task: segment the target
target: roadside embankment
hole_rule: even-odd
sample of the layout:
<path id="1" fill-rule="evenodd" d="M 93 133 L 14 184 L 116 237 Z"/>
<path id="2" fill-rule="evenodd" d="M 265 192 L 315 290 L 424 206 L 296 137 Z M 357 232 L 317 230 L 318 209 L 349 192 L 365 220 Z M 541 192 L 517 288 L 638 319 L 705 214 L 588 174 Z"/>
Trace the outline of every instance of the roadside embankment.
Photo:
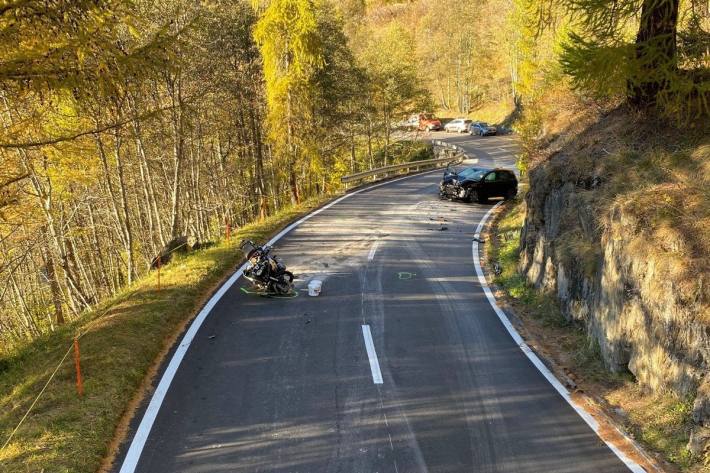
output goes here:
<path id="1" fill-rule="evenodd" d="M 559 314 L 548 326 L 584 328 L 585 337 L 566 341 L 574 354 L 568 361 L 589 378 L 590 365 L 573 362 L 592 354 L 601 362 L 592 376 L 605 381 L 601 393 L 610 406 L 618 408 L 632 433 L 681 468 L 699 471 L 710 452 L 710 396 L 708 369 L 710 354 L 710 145 L 707 130 L 691 129 L 678 130 L 655 121 L 642 120 L 618 109 L 580 131 L 549 143 L 530 167 L 529 186 L 523 207 L 513 211 L 517 224 L 509 219 L 499 223 L 503 287 L 515 298 Z"/>

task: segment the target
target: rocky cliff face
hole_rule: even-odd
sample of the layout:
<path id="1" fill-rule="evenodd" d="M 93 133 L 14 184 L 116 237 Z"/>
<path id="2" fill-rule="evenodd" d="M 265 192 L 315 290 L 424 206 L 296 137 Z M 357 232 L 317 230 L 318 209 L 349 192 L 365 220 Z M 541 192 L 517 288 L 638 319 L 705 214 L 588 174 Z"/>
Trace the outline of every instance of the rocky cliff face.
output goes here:
<path id="1" fill-rule="evenodd" d="M 710 378 L 707 374 L 710 357 L 710 329 L 708 310 L 707 256 L 692 254 L 697 251 L 670 225 L 666 232 L 659 235 L 658 220 L 645 218 L 611 190 L 609 167 L 589 157 L 582 158 L 583 163 L 576 162 L 576 157 L 559 153 L 530 171 L 530 189 L 526 197 L 527 213 L 521 236 L 521 270 L 534 286 L 556 294 L 566 318 L 586 324 L 591 339 L 599 345 L 605 363 L 611 371 L 631 371 L 641 385 L 653 390 L 670 390 L 682 396 L 696 396 L 693 417 L 698 426 L 691 439 L 691 447 L 698 453 L 706 448 L 710 423 Z M 639 194 L 626 199 L 637 203 L 650 196 Z"/>

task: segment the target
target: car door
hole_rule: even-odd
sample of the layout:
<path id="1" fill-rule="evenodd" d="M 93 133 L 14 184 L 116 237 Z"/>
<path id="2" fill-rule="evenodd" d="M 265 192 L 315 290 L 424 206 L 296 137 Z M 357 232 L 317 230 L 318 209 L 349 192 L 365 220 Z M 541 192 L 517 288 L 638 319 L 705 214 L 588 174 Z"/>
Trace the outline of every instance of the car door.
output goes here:
<path id="1" fill-rule="evenodd" d="M 517 180 L 515 176 L 512 172 L 508 171 L 500 171 L 497 180 L 499 180 L 501 185 L 500 191 L 502 196 L 507 196 L 510 190 L 514 190 L 512 191 L 517 192 Z"/>
<path id="2" fill-rule="evenodd" d="M 498 179 L 498 174 L 496 171 L 492 171 L 484 176 L 483 181 L 483 190 L 486 197 L 495 197 L 502 196 L 501 189 L 500 181 Z"/>

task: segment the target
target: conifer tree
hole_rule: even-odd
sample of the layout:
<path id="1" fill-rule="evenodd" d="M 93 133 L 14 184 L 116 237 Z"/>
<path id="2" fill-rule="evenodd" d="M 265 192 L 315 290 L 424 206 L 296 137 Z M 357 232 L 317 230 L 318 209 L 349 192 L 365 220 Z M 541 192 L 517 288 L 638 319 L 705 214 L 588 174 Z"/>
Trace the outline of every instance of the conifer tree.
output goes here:
<path id="1" fill-rule="evenodd" d="M 645 109 L 661 107 L 671 111 L 694 110 L 700 113 L 708 113 L 707 97 L 710 92 L 704 66 L 681 64 L 679 60 L 684 51 L 679 51 L 678 32 L 682 12 L 680 0 L 620 0 L 612 2 L 597 0 L 563 0 L 563 4 L 571 16 L 574 27 L 564 48 L 561 60 L 564 69 L 571 77 L 576 87 L 604 94 L 615 93 L 625 93 L 630 103 L 640 109 Z M 695 16 L 693 2 L 686 2 L 685 16 Z M 690 40 L 692 48 L 703 38 L 701 34 Z"/>

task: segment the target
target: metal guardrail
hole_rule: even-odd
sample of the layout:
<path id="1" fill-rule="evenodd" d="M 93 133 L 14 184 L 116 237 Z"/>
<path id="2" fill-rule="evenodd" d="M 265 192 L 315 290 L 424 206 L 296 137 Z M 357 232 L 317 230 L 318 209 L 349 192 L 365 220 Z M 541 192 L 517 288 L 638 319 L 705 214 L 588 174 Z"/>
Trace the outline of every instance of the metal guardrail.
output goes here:
<path id="1" fill-rule="evenodd" d="M 458 164 L 466 156 L 460 151 L 451 157 L 417 161 L 401 164 L 391 165 L 378 168 L 348 175 L 341 177 L 341 182 L 345 184 L 361 180 L 366 178 L 398 171 L 424 167 L 434 165 L 435 168 L 438 164 L 453 163 Z"/>

